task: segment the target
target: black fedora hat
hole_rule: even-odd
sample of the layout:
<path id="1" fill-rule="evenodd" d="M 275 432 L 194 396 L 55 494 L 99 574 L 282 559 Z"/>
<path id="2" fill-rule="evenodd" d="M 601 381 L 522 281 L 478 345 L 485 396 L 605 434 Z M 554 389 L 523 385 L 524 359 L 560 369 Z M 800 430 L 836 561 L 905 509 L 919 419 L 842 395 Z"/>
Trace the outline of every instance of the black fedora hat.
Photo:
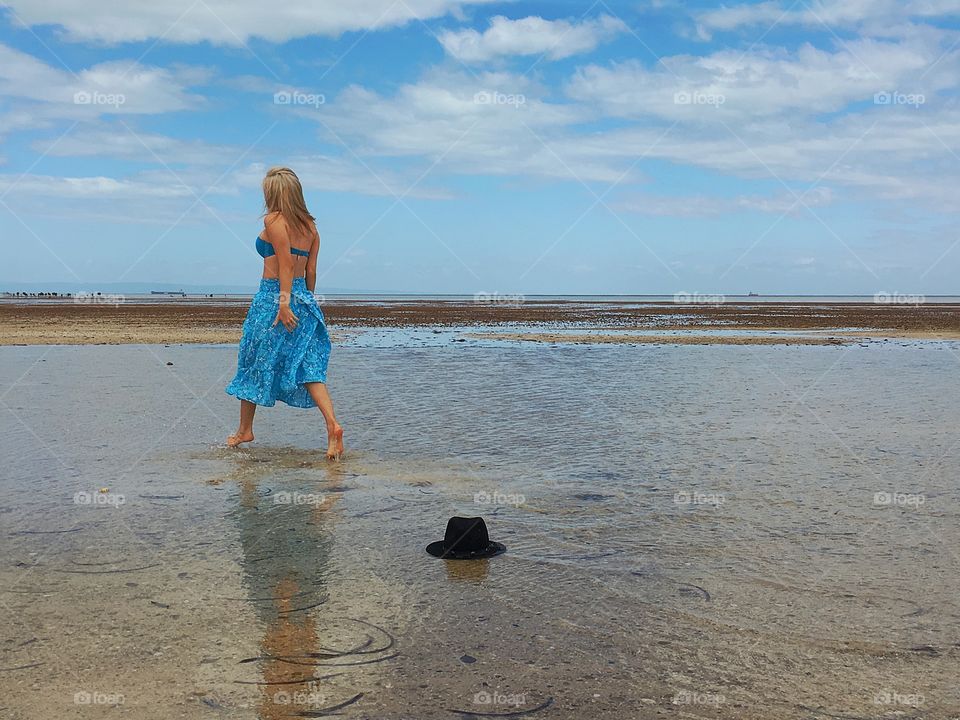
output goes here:
<path id="1" fill-rule="evenodd" d="M 444 559 L 463 560 L 486 558 L 502 553 L 507 549 L 502 543 L 490 541 L 485 521 L 480 517 L 467 518 L 454 516 L 449 519 L 446 528 L 444 540 L 431 543 L 425 548 L 430 555 Z"/>

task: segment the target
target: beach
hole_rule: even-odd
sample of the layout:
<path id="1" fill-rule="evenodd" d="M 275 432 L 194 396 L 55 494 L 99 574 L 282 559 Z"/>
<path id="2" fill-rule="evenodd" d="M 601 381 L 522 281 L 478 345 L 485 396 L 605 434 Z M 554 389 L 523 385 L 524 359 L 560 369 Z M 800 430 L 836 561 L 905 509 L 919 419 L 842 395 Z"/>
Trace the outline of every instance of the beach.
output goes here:
<path id="1" fill-rule="evenodd" d="M 960 6 L 960 1 L 489 2 L 485 0 L 326 0 L 322 2 L 1 0 L 0 211 L 5 267 L 0 280 L 0 720 L 960 720 L 960 200 Z"/>
<path id="2" fill-rule="evenodd" d="M 35 345 L 0 348 L 5 418 L 2 522 L 0 714 L 15 720 L 99 717 L 267 718 L 296 717 L 456 718 L 507 714 L 551 718 L 949 718 L 960 712 L 956 585 L 958 556 L 956 343 L 920 340 L 819 345 L 553 343 L 500 340 L 458 342 L 462 319 L 446 327 L 365 329 L 335 346 L 329 380 L 349 449 L 340 464 L 324 460 L 320 414 L 283 407 L 259 410 L 255 444 L 235 451 L 221 444 L 236 422 L 236 401 L 222 392 L 236 365 L 236 347 L 220 344 Z M 505 555 L 466 563 L 438 560 L 423 551 L 455 514 L 484 517 Z"/>
<path id="3" fill-rule="evenodd" d="M 658 343 L 694 341 L 677 339 L 696 334 L 698 343 L 738 344 L 791 343 L 819 344 L 853 342 L 866 338 L 889 338 L 931 340 L 960 340 L 960 305 L 948 302 L 913 304 L 827 301 L 779 302 L 737 301 L 693 304 L 672 302 L 528 300 L 513 302 L 478 302 L 473 299 L 356 300 L 331 297 L 321 302 L 330 327 L 343 339 L 365 329 L 462 329 L 465 334 L 483 327 L 503 339 L 532 342 L 568 342 L 569 331 L 592 334 L 599 342 Z M 89 296 L 79 301 L 67 299 L 45 300 L 0 300 L 0 345 L 168 343 L 237 343 L 249 299 L 166 298 L 161 300 L 130 298 L 96 300 Z"/>

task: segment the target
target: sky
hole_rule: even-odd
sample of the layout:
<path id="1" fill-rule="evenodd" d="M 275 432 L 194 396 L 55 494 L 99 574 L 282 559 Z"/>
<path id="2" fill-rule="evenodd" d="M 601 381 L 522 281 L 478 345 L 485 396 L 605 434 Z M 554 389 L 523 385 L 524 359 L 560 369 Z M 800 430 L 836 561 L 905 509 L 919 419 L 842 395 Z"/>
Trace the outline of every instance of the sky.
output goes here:
<path id="1" fill-rule="evenodd" d="M 318 291 L 565 294 L 759 293 L 764 294 L 957 294 L 960 265 L 960 3 L 955 0 L 882 0 L 692 3 L 671 0 L 514 2 L 423 0 L 290 0 L 277 4 L 239 0 L 85 0 L 9 0 L 0 6 L 0 288 L 53 285 L 80 289 L 128 283 L 253 288 L 262 268 L 253 243 L 262 226 L 261 177 L 272 164 L 296 170 L 322 237 Z"/>

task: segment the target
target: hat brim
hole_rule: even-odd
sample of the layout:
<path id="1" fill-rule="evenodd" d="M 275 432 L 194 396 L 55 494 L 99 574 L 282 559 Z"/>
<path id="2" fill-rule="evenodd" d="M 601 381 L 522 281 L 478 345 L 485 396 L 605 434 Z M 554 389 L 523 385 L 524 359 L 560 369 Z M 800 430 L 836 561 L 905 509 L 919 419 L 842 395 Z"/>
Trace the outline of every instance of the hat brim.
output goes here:
<path id="1" fill-rule="evenodd" d="M 490 541 L 485 549 L 469 552 L 464 552 L 448 549 L 443 541 L 437 541 L 427 545 L 426 550 L 430 555 L 444 559 L 455 560 L 465 560 L 489 558 L 507 551 L 505 545 L 497 542 Z"/>

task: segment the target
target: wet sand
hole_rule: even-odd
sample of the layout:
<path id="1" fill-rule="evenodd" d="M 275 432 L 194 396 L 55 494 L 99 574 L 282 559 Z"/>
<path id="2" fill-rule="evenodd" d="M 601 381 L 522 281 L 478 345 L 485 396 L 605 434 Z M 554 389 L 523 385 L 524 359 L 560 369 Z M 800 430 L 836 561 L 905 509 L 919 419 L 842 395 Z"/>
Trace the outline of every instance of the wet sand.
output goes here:
<path id="1" fill-rule="evenodd" d="M 499 327 L 512 332 L 511 326 L 542 326 L 544 332 L 559 334 L 570 328 L 627 332 L 646 338 L 634 342 L 675 343 L 677 339 L 662 339 L 644 332 L 738 330 L 753 333 L 793 332 L 813 337 L 827 333 L 855 337 L 891 337 L 936 340 L 960 340 L 960 306 L 948 304 L 905 305 L 860 303 L 730 303 L 714 305 L 655 303 L 525 301 L 514 305 L 450 301 L 363 301 L 328 299 L 322 307 L 333 330 L 376 328 L 453 327 Z M 246 303 L 194 299 L 146 303 L 128 301 L 115 304 L 75 303 L 68 301 L 0 302 L 0 345 L 45 344 L 209 343 L 236 343 L 246 311 Z M 715 343 L 731 342 L 718 335 Z"/>
<path id="2" fill-rule="evenodd" d="M 956 426 L 960 420 L 956 356 L 942 344 L 846 346 L 557 346 L 530 343 L 458 353 L 442 347 L 335 348 L 329 382 L 347 431 L 348 456 L 338 465 L 325 462 L 317 413 L 281 407 L 258 411 L 256 444 L 236 452 L 219 445 L 236 421 L 236 401 L 222 393 L 235 364 L 235 348 L 222 346 L 0 347 L 5 422 L 0 439 L 6 466 L 0 485 L 0 717 L 21 720 L 100 717 L 273 719 L 324 715 L 391 720 L 483 717 L 485 713 L 564 719 L 728 718 L 802 720 L 825 718 L 948 718 L 960 715 L 960 627 Z M 452 514 L 483 515 L 507 554 L 464 565 L 435 559 L 423 552 Z"/>
<path id="3" fill-rule="evenodd" d="M 855 341 L 834 337 L 815 337 L 796 335 L 741 336 L 737 335 L 684 335 L 667 333 L 656 335 L 639 335 L 628 333 L 614 335 L 597 332 L 578 334 L 570 334 L 543 332 L 539 333 L 515 333 L 487 332 L 485 333 L 465 333 L 466 337 L 475 339 L 546 343 L 564 343 L 585 345 L 592 344 L 619 344 L 624 345 L 647 344 L 694 345 L 838 345 Z"/>

